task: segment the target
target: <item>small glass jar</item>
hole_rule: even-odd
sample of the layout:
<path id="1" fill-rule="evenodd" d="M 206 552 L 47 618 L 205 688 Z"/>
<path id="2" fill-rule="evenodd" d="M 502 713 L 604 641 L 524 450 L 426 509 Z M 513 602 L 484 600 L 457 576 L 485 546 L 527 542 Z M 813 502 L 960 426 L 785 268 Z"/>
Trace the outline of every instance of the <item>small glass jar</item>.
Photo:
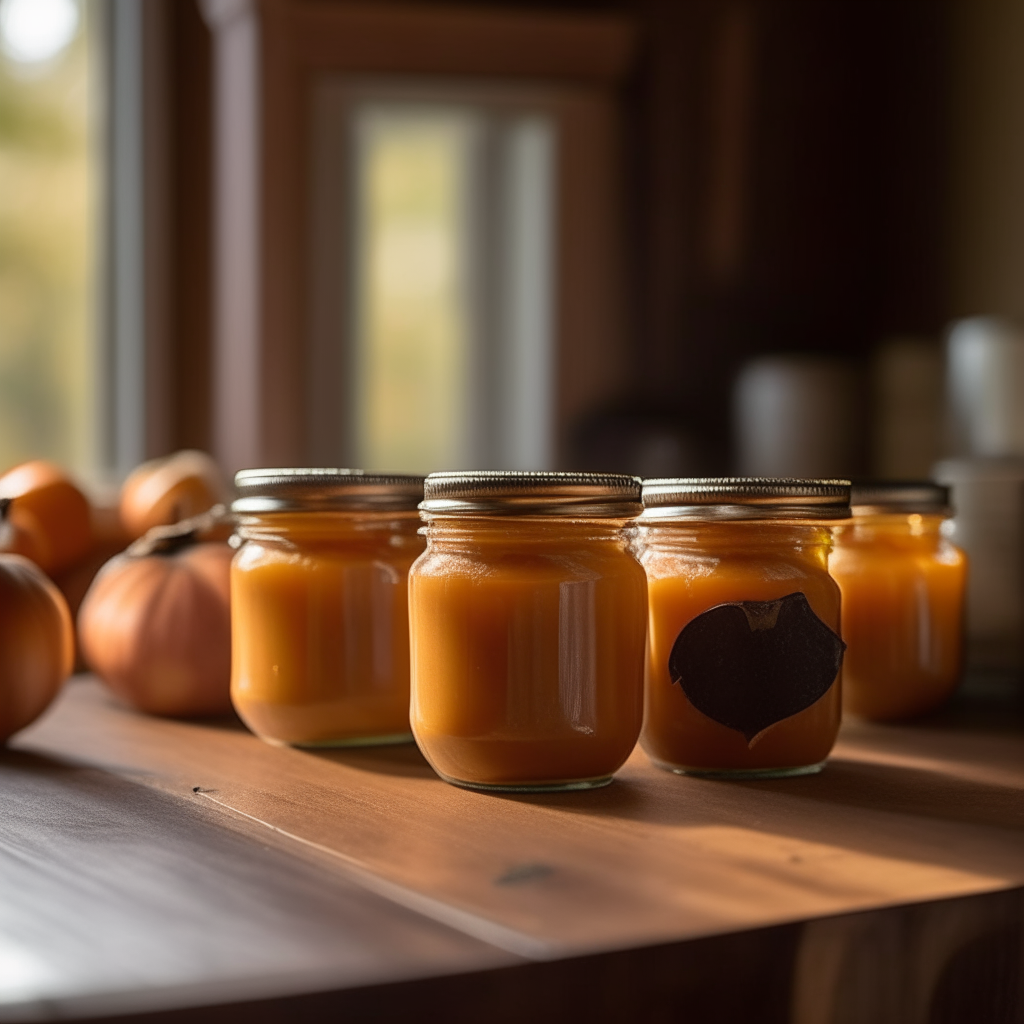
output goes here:
<path id="1" fill-rule="evenodd" d="M 840 593 L 828 570 L 831 519 L 849 516 L 849 482 L 724 478 L 648 480 L 644 482 L 640 542 L 649 588 L 649 623 L 642 747 L 656 765 L 676 772 L 706 775 L 767 777 L 806 774 L 820 770 L 834 743 L 841 719 L 840 674 L 844 646 L 840 636 Z"/>
<path id="2" fill-rule="evenodd" d="M 407 586 L 409 568 L 424 548 L 416 507 L 423 494 L 423 477 L 366 474 L 355 470 L 329 469 L 240 471 L 235 481 L 239 496 L 232 507 L 238 518 L 237 534 L 243 542 L 233 559 L 231 577 L 232 629 L 232 700 L 240 717 L 255 734 L 270 742 L 309 747 L 385 744 L 412 740 L 409 722 L 409 644 Z"/>
<path id="3" fill-rule="evenodd" d="M 842 592 L 842 634 L 848 645 L 843 670 L 843 709 L 874 721 L 900 720 L 925 714 L 943 704 L 957 686 L 963 669 L 964 601 L 967 571 L 967 556 L 944 536 L 943 528 L 950 516 L 948 488 L 930 483 L 882 483 L 853 486 L 853 520 L 836 527 L 830 569 Z"/>
<path id="4" fill-rule="evenodd" d="M 632 553 L 628 522 L 641 512 L 638 478 L 590 474 L 512 473 L 438 473 L 427 477 L 422 513 L 426 523 L 427 549 L 410 572 L 410 616 L 412 655 L 412 727 L 419 747 L 442 779 L 471 789 L 522 791 L 594 788 L 608 783 L 635 746 L 641 723 L 646 599 L 645 574 Z"/>

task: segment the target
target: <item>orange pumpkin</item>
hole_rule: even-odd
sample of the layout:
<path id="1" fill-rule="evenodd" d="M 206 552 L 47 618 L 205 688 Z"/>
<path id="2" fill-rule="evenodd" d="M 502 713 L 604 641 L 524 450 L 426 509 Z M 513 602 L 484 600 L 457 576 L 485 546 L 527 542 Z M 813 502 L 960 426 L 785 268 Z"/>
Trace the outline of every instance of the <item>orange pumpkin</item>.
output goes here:
<path id="1" fill-rule="evenodd" d="M 140 537 L 153 527 L 172 524 L 204 512 L 226 498 L 226 487 L 220 470 L 215 461 L 206 453 L 194 450 L 184 450 L 167 457 L 143 463 L 128 476 L 121 490 L 120 513 L 125 527 L 133 538 Z"/>
<path id="2" fill-rule="evenodd" d="M 102 505 L 93 507 L 92 514 L 92 525 L 94 540 L 93 552 L 100 549 L 109 551 L 109 557 L 125 549 L 135 538 L 128 532 L 121 518 L 119 506 Z"/>
<path id="3" fill-rule="evenodd" d="M 12 499 L 8 498 L 0 498 L 0 552 L 18 554 L 28 558 L 38 564 L 39 556 L 38 546 L 33 537 L 24 527 L 10 521 L 8 517 L 8 512 Z"/>
<path id="4" fill-rule="evenodd" d="M 131 541 L 121 522 L 117 508 L 93 508 L 93 522 L 94 544 L 86 556 L 69 569 L 55 575 L 54 582 L 66 600 L 73 621 L 77 621 L 77 614 L 83 599 L 97 573 L 111 558 L 125 549 Z M 81 655 L 80 644 L 76 644 L 75 671 L 84 671 L 87 667 Z"/>
<path id="5" fill-rule="evenodd" d="M 94 580 L 81 605 L 78 620 L 79 639 L 86 662 L 117 695 L 137 709 L 153 714 L 178 717 L 220 714 L 230 712 L 230 624 L 229 605 L 231 548 L 225 543 L 199 540 L 211 517 L 201 516 L 175 527 L 158 528 L 106 564 Z"/>
<path id="6" fill-rule="evenodd" d="M 59 467 L 41 459 L 19 465 L 0 477 L 0 499 L 10 499 L 6 511 L 6 520 L 23 538 L 6 549 L 18 551 L 31 558 L 48 574 L 52 575 L 71 567 L 90 552 L 93 542 L 90 504 L 82 492 Z"/>
<path id="7" fill-rule="evenodd" d="M 71 618 L 65 601 L 55 586 L 37 566 L 21 555 L 0 553 L 0 743 L 37 718 L 53 700 L 72 668 L 74 649 Z"/>

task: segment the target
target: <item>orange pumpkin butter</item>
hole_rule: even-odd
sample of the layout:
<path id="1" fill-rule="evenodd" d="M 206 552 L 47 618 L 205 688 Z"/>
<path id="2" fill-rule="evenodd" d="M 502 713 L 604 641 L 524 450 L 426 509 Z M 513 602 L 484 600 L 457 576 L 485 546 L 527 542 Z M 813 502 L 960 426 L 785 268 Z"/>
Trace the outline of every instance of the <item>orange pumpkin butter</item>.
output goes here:
<path id="1" fill-rule="evenodd" d="M 268 742 L 307 746 L 376 745 L 410 740 L 408 569 L 424 548 L 415 507 L 424 494 L 422 477 L 367 474 L 354 469 L 251 469 L 236 476 L 238 533 L 243 540 L 232 567 L 232 698 L 237 712 L 248 727 Z"/>
<path id="2" fill-rule="evenodd" d="M 843 709 L 874 721 L 902 720 L 931 712 L 943 704 L 960 681 L 963 658 L 964 606 L 967 565 L 966 555 L 945 537 L 942 526 L 950 514 L 948 489 L 928 482 L 887 482 L 854 486 L 854 519 L 835 529 L 835 545 L 828 565 L 842 592 L 842 634 L 848 645 L 843 672 Z"/>
<path id="3" fill-rule="evenodd" d="M 655 764 L 678 773 L 766 777 L 809 773 L 821 769 L 837 736 L 841 715 L 840 672 L 844 648 L 840 634 L 840 591 L 829 573 L 830 523 L 849 516 L 849 481 L 760 478 L 669 478 L 644 481 L 641 561 L 648 575 L 649 617 L 644 723 L 640 744 Z"/>
<path id="4" fill-rule="evenodd" d="M 644 644 L 647 613 L 646 578 L 631 549 L 628 524 L 641 510 L 639 481 L 629 476 L 576 473 L 435 473 L 427 478 L 421 512 L 427 523 L 427 550 L 410 569 L 411 722 L 418 745 L 434 769 L 447 781 L 472 788 L 504 790 L 586 789 L 604 785 L 629 757 L 641 729 Z"/>

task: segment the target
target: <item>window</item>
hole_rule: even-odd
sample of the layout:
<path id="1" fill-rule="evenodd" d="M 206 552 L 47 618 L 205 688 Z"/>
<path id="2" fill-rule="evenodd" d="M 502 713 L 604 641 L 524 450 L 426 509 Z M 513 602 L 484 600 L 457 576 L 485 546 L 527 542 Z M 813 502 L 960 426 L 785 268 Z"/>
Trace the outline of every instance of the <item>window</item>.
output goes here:
<path id="1" fill-rule="evenodd" d="M 98 73 L 94 5 L 67 0 L 0 0 L 0 469 L 32 457 L 47 457 L 93 476 L 99 461 L 96 334 L 97 304 L 93 272 L 97 247 L 98 135 L 95 115 Z"/>
<path id="2" fill-rule="evenodd" d="M 623 304 L 619 98 L 637 49 L 632 21 L 608 15 L 515 11 L 486 5 L 292 4 L 205 4 L 214 37 L 215 98 L 213 408 L 214 450 L 228 469 L 260 464 L 353 465 L 406 471 L 477 465 L 540 468 L 569 462 L 574 425 L 622 389 L 627 348 Z M 424 169 L 416 181 L 399 168 L 406 159 Z"/>
<path id="3" fill-rule="evenodd" d="M 355 228 L 349 286 L 353 293 L 351 400 L 356 464 L 411 470 L 444 463 L 459 464 L 466 459 L 472 417 L 468 393 L 472 316 L 471 204 L 467 201 L 477 124 L 456 112 L 368 108 L 356 115 L 354 127 L 355 185 L 352 198 Z"/>
<path id="4" fill-rule="evenodd" d="M 524 469 L 549 469 L 552 459 L 552 308 L 556 129 L 550 117 L 506 96 L 503 103 L 479 98 L 428 102 L 421 87 L 415 101 L 366 92 L 351 103 L 348 130 L 353 170 L 348 223 L 353 226 L 345 286 L 349 292 L 348 374 L 337 386 L 349 398 L 352 462 L 394 470 L 425 471 L 435 467 L 484 466 Z"/>

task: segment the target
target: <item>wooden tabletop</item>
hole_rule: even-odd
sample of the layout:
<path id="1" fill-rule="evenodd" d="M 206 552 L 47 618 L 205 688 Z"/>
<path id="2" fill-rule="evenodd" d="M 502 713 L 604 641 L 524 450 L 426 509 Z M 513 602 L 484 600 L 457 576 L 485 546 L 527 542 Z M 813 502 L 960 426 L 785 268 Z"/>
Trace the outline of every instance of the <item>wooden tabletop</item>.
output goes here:
<path id="1" fill-rule="evenodd" d="M 1019 697 L 1006 690 L 970 693 L 940 717 L 910 726 L 847 725 L 823 774 L 787 780 L 728 782 L 679 777 L 653 768 L 639 749 L 607 789 L 579 793 L 499 796 L 461 790 L 439 781 L 413 746 L 322 752 L 276 748 L 258 741 L 234 721 L 194 723 L 147 718 L 120 707 L 94 679 L 75 678 L 49 713 L 0 754 L 0 1021 L 131 1015 L 162 1019 L 285 1019 L 302 1007 L 307 1018 L 346 1010 L 359 1019 L 383 1019 L 439 1001 L 446 1020 L 570 1019 L 585 1006 L 591 1020 L 675 1020 L 685 1004 L 694 1020 L 782 1020 L 800 1023 L 966 1020 L 1024 1020 L 1024 943 L 1024 718 Z M 942 1016 L 970 1004 L 972 1017 Z"/>

